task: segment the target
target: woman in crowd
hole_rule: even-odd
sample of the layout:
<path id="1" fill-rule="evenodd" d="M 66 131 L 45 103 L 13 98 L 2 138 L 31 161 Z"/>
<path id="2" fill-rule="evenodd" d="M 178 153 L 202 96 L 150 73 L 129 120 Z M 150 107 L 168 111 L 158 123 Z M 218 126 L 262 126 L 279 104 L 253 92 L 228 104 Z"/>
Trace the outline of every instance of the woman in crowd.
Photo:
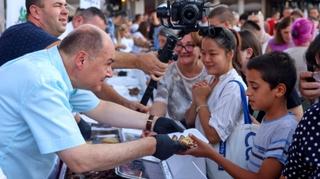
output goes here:
<path id="1" fill-rule="evenodd" d="M 267 46 L 266 52 L 281 51 L 281 52 L 287 49 L 288 48 L 293 46 L 293 44 L 291 36 L 291 29 L 292 19 L 291 17 L 287 17 L 285 18 L 284 18 L 279 22 L 276 25 L 276 30 L 274 38 L 270 39 Z"/>
<path id="2" fill-rule="evenodd" d="M 225 141 L 231 134 L 234 128 L 239 124 L 244 121 L 244 117 L 241 102 L 241 98 L 239 84 L 229 81 L 234 80 L 239 81 L 246 90 L 246 86 L 240 75 L 237 72 L 232 65 L 237 46 L 235 37 L 230 30 L 220 27 L 211 27 L 202 31 L 203 38 L 201 47 L 202 61 L 206 68 L 209 75 L 209 79 L 205 81 L 201 81 L 195 84 L 192 88 L 192 102 L 190 107 L 186 113 L 186 118 L 187 124 L 191 124 L 195 123 L 196 128 L 200 130 L 208 139 L 211 144 L 215 145 L 221 141 Z M 212 169 L 214 165 L 211 160 L 207 160 L 209 177 L 213 175 Z"/>
<path id="3" fill-rule="evenodd" d="M 295 65 L 297 69 L 297 74 L 298 76 L 300 72 L 305 71 L 307 70 L 307 66 L 305 60 L 305 53 L 310 44 L 314 37 L 315 27 L 312 21 L 307 19 L 308 18 L 299 18 L 293 23 L 292 28 L 292 33 L 291 31 L 293 41 L 295 46 L 287 49 L 287 50 L 283 51 L 287 53 L 295 60 Z M 300 93 L 298 87 L 298 83 L 297 81 L 295 88 L 298 92 L 299 95 Z"/>
<path id="4" fill-rule="evenodd" d="M 193 84 L 194 84 L 198 81 L 203 80 L 207 75 L 206 71 L 201 61 L 200 47 L 201 43 L 201 39 L 197 32 L 192 32 L 183 36 L 183 38 L 176 44 L 175 51 L 178 56 L 178 60 L 170 64 L 165 74 L 158 84 L 158 88 L 157 93 L 155 97 L 154 103 L 151 108 L 150 113 L 156 115 L 161 116 L 165 116 L 167 115 L 174 119 L 179 121 L 185 123 L 184 115 L 189 106 L 192 99 L 192 94 L 191 89 Z"/>
<path id="5" fill-rule="evenodd" d="M 147 38 L 148 32 L 149 34 L 150 26 L 149 28 L 149 23 L 145 21 L 141 22 L 137 30 L 137 31 L 132 34 L 134 41 L 134 46 L 132 52 L 135 53 L 145 52 L 148 51 L 152 44 L 151 43 Z"/>
<path id="6" fill-rule="evenodd" d="M 293 141 L 289 149 L 288 157 L 288 161 L 284 169 L 283 175 L 289 178 L 320 178 L 320 146 L 319 142 L 320 128 L 319 126 L 320 122 L 320 115 L 319 111 L 320 107 L 319 99 L 320 95 L 320 79 L 318 75 L 320 70 L 320 34 L 315 39 L 310 45 L 306 53 L 306 60 L 309 71 L 305 71 L 300 74 L 300 89 L 302 96 L 310 100 L 315 103 L 308 109 L 307 109 L 298 125 L 294 135 L 293 136 Z"/>
<path id="7" fill-rule="evenodd" d="M 244 82 L 245 80 L 245 74 L 246 66 L 249 60 L 257 56 L 263 55 L 262 54 L 262 52 L 261 45 L 256 37 L 251 31 L 247 30 L 241 30 L 239 33 L 241 41 L 241 45 L 239 53 L 240 53 L 241 59 L 241 74 L 243 78 L 244 76 Z"/>

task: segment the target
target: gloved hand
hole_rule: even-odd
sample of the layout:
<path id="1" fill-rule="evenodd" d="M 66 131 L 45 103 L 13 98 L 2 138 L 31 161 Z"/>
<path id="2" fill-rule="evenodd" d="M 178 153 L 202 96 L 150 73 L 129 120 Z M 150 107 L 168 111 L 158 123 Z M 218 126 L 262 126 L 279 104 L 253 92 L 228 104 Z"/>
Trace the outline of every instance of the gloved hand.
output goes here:
<path id="1" fill-rule="evenodd" d="M 155 122 L 153 131 L 159 134 L 165 134 L 175 132 L 183 132 L 184 129 L 181 127 L 172 119 L 167 118 L 163 117 L 159 117 L 156 122 Z"/>
<path id="2" fill-rule="evenodd" d="M 155 136 L 157 144 L 156 145 L 156 152 L 152 155 L 155 157 L 161 160 L 165 160 L 173 155 L 173 154 L 187 150 L 187 146 L 186 146 L 182 144 L 177 141 L 172 140 L 168 135 L 164 134 L 159 134 Z"/>

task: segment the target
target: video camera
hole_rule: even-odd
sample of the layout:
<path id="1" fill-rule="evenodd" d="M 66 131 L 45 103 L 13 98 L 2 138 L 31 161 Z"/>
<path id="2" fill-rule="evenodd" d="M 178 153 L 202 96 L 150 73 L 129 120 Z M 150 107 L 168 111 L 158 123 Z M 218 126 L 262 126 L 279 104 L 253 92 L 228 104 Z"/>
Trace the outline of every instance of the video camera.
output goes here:
<path id="1" fill-rule="evenodd" d="M 204 17 L 202 16 L 206 16 L 206 9 L 212 7 L 210 6 L 205 6 L 206 0 L 177 0 L 172 3 L 168 0 L 166 5 L 162 5 L 158 6 L 157 11 L 157 15 L 160 19 L 163 26 L 174 29 L 182 30 L 182 29 L 190 31 L 195 31 L 199 29 L 201 25 L 197 22 L 199 21 Z M 168 20 L 166 24 L 164 20 Z"/>

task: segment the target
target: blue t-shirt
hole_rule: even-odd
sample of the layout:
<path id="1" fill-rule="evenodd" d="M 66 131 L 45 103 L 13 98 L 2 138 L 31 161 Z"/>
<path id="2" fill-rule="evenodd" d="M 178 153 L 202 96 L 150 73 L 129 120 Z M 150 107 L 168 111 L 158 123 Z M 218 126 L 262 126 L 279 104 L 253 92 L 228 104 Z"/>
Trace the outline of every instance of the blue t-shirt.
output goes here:
<path id="1" fill-rule="evenodd" d="M 56 157 L 56 152 L 81 145 L 85 143 L 74 119 L 72 112 L 85 112 L 93 109 L 98 105 L 99 100 L 91 91 L 79 90 L 73 88 L 59 53 L 57 47 L 52 48 L 31 53 L 9 62 L 0 67 L 0 79 L 3 83 L 0 84 L 0 114 L 1 118 L 0 123 L 0 167 L 8 178 L 25 178 L 40 179 L 47 178 L 53 167 Z"/>
<path id="2" fill-rule="evenodd" d="M 289 147 L 292 141 L 292 137 L 297 125 L 296 117 L 290 113 L 277 119 L 269 120 L 263 120 L 260 126 L 254 139 L 251 153 L 249 154 L 248 169 L 252 172 L 258 172 L 264 160 L 268 158 L 274 158 L 284 165 L 287 160 L 287 156 Z"/>
<path id="3" fill-rule="evenodd" d="M 12 26 L 3 33 L 0 38 L 0 66 L 8 61 L 29 53 L 40 50 L 44 49 L 54 42 L 60 40 L 56 37 L 51 35 L 39 27 L 30 22 L 26 22 Z"/>

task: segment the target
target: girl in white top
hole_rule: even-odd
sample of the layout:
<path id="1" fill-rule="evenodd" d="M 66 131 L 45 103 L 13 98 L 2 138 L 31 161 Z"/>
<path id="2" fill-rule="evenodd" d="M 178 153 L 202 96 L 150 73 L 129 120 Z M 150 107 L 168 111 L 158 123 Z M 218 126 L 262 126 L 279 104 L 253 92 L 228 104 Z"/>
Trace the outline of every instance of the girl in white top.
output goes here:
<path id="1" fill-rule="evenodd" d="M 202 30 L 200 35 L 203 35 L 203 38 L 201 47 L 202 61 L 207 70 L 208 74 L 212 75 L 211 79 L 207 81 L 202 81 L 195 84 L 192 89 L 192 97 L 193 99 L 191 105 L 186 114 L 187 124 L 195 122 L 196 128 L 200 130 L 207 138 L 212 145 L 216 145 L 219 141 L 225 141 L 232 132 L 236 125 L 244 121 L 243 108 L 242 110 L 240 88 L 236 82 L 229 82 L 233 80 L 239 81 L 246 90 L 246 86 L 241 77 L 233 67 L 232 62 L 233 62 L 233 58 L 236 52 L 236 41 L 235 37 L 231 31 L 221 27 L 209 27 L 209 28 Z M 208 168 L 207 167 L 208 176 L 211 176 L 210 171 L 210 164 L 213 161 L 207 160 Z"/>

